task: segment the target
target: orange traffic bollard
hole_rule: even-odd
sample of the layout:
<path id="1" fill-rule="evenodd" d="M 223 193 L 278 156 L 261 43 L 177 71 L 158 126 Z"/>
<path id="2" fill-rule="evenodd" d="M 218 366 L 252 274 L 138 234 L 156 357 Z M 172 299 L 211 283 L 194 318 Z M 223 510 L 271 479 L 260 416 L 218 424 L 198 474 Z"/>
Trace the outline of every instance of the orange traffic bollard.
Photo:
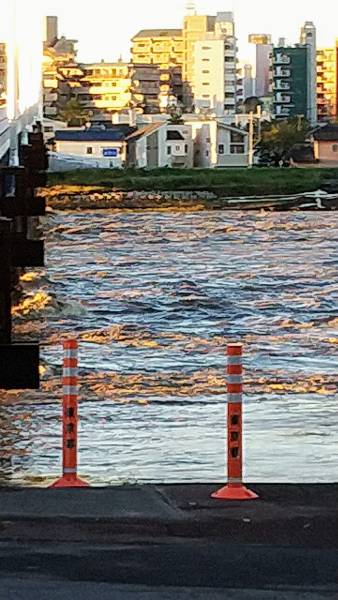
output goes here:
<path id="1" fill-rule="evenodd" d="M 258 498 L 257 494 L 245 487 L 243 483 L 243 464 L 242 399 L 243 384 L 242 379 L 242 344 L 230 344 L 227 351 L 228 355 L 227 375 L 228 410 L 227 439 L 228 465 L 228 484 L 224 487 L 211 495 L 212 498 L 223 500 L 250 500 Z"/>
<path id="2" fill-rule="evenodd" d="M 63 476 L 49 487 L 54 488 L 77 488 L 89 487 L 89 484 L 83 481 L 77 477 L 77 436 L 78 414 L 78 344 L 76 340 L 68 340 L 63 343 L 64 352 L 63 365 Z"/>

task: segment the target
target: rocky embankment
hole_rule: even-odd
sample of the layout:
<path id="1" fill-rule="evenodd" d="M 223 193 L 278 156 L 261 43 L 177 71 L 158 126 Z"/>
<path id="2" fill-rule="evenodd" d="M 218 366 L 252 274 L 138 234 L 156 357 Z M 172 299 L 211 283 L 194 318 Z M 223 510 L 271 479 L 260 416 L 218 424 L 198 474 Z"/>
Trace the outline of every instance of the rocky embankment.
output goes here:
<path id="1" fill-rule="evenodd" d="M 39 195 L 46 198 L 48 207 L 57 210 L 100 210 L 104 209 L 157 210 L 179 209 L 196 210 L 255 210 L 259 209 L 274 210 L 338 210 L 338 194 L 328 194 L 324 192 L 315 192 L 286 196 L 266 196 L 220 197 L 212 192 L 204 191 L 163 191 L 159 192 L 137 191 L 130 192 L 97 187 L 60 185 L 52 187 L 41 189 Z"/>

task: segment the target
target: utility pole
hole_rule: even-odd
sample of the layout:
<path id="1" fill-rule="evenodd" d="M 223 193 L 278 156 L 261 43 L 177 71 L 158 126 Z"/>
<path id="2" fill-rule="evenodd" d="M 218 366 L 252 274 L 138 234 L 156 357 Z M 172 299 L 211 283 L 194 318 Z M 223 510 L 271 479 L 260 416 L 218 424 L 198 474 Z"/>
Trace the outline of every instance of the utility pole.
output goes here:
<path id="1" fill-rule="evenodd" d="M 254 155 L 254 115 L 253 111 L 250 111 L 249 116 L 249 148 L 248 157 L 249 159 L 248 168 L 252 168 L 253 167 Z"/>

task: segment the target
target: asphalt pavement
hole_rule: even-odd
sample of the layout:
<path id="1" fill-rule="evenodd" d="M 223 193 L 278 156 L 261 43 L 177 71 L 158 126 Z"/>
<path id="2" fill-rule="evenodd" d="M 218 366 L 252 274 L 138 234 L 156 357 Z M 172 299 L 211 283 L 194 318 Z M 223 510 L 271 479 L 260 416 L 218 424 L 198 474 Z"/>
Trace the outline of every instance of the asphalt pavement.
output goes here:
<path id="1" fill-rule="evenodd" d="M 260 496 L 259 500 L 244 502 L 225 502 L 211 499 L 210 495 L 220 484 L 174 486 L 156 485 L 82 490 L 14 489 L 0 489 L 0 600 L 89 600 L 132 599 L 139 600 L 204 598 L 238 600 L 281 600 L 338 598 L 338 485 L 251 485 Z"/>
<path id="2" fill-rule="evenodd" d="M 28 579 L 13 579 L 7 578 L 1 580 L 0 599 L 7 600 L 336 600 L 337 596 L 334 592 L 328 592 L 317 590 L 311 591 L 289 590 L 268 591 L 264 590 L 232 590 L 228 589 L 216 590 L 209 588 L 202 589 L 190 588 L 159 588 L 139 586 L 125 586 L 104 584 L 80 583 L 69 583 L 62 581 L 32 581 Z"/>

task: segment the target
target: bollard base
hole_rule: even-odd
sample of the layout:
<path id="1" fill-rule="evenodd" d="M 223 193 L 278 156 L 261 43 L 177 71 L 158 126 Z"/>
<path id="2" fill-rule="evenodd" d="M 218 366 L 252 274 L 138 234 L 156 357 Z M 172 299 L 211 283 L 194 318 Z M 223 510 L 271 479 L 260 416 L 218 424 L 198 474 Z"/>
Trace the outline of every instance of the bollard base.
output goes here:
<path id="1" fill-rule="evenodd" d="M 86 488 L 90 487 L 88 483 L 82 480 L 76 476 L 63 476 L 48 487 L 51 488 L 55 488 L 53 489 L 60 488 Z"/>
<path id="2" fill-rule="evenodd" d="M 260 497 L 254 492 L 245 487 L 243 484 L 230 484 L 211 494 L 211 498 L 220 500 L 235 501 L 254 500 Z"/>

